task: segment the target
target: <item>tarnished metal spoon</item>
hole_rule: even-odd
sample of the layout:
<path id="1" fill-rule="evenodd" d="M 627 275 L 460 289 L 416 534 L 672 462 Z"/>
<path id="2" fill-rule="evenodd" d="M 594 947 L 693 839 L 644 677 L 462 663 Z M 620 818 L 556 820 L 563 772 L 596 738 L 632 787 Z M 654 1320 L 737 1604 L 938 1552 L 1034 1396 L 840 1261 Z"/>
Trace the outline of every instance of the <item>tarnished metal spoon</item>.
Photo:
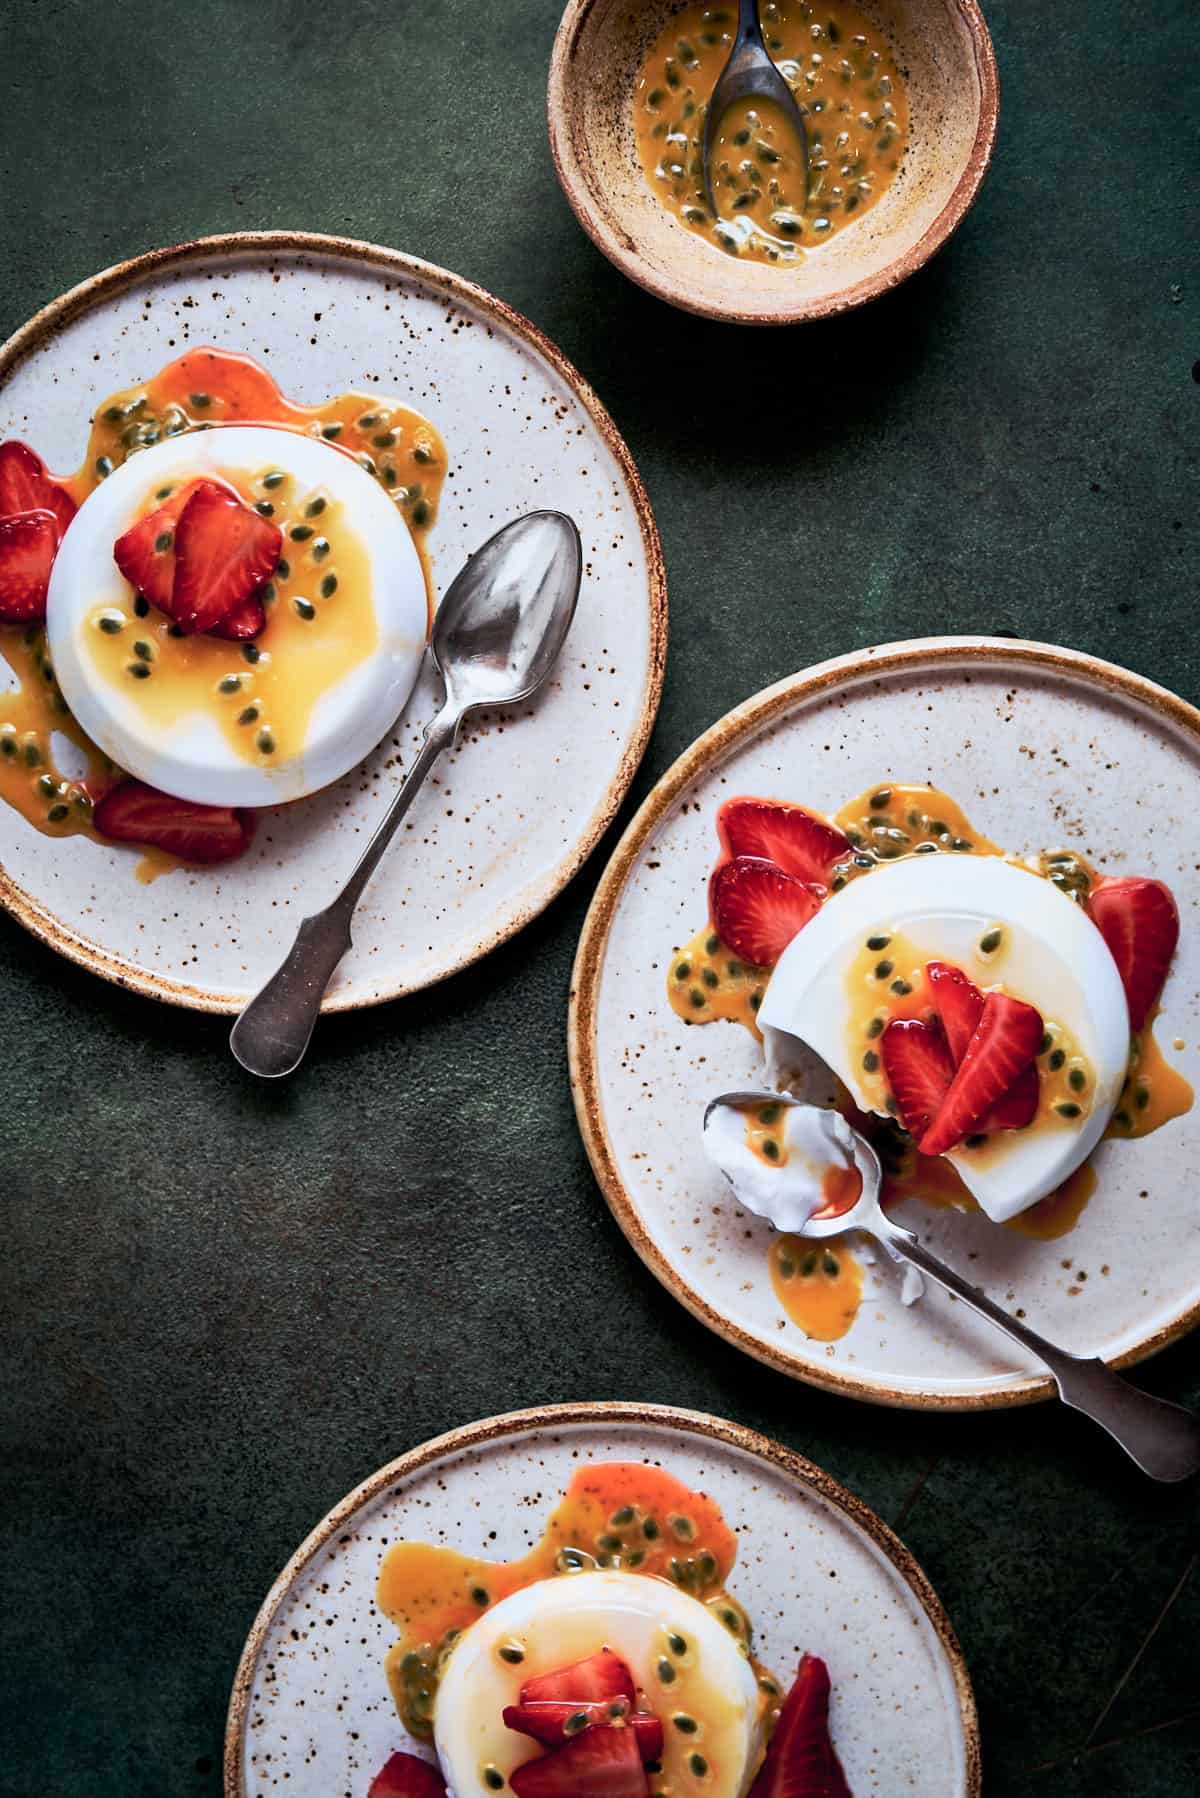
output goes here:
<path id="1" fill-rule="evenodd" d="M 477 708 L 506 706 L 529 698 L 550 675 L 572 620 L 580 586 L 582 559 L 578 530 L 569 516 L 540 510 L 510 523 L 484 544 L 459 573 L 438 605 L 428 652 L 445 686 L 443 707 L 426 729 L 421 749 L 392 804 L 340 893 L 324 910 L 303 920 L 286 960 L 237 1019 L 230 1036 L 231 1051 L 243 1067 L 262 1078 L 278 1078 L 294 1071 L 306 1052 L 327 985 L 351 943 L 351 920 L 359 899 L 433 764 L 454 742 L 464 718 Z"/>
<path id="2" fill-rule="evenodd" d="M 704 1116 L 706 1150 L 731 1184 L 740 1204 L 781 1228 L 819 1240 L 852 1229 L 863 1230 L 880 1242 L 889 1252 L 931 1278 L 1042 1361 L 1052 1374 L 1061 1400 L 1102 1426 L 1149 1477 L 1166 1484 L 1181 1481 L 1200 1471 L 1200 1419 L 1184 1409 L 1133 1386 L 1096 1357 L 1081 1357 L 1063 1350 L 1002 1309 L 928 1250 L 915 1235 L 892 1220 L 878 1203 L 883 1174 L 874 1149 L 842 1118 L 776 1092 L 725 1093 L 708 1104 Z M 755 1178 L 752 1193 L 743 1187 L 710 1138 L 710 1126 L 719 1108 L 769 1104 L 809 1110 L 825 1127 L 833 1163 L 835 1145 L 850 1153 L 862 1178 L 862 1193 L 853 1206 L 835 1215 L 817 1210 L 805 1219 L 788 1190 L 786 1162 L 765 1179 Z M 775 1178 L 780 1182 L 775 1203 Z"/>
<path id="3" fill-rule="evenodd" d="M 721 121 L 732 105 L 753 98 L 779 105 L 794 126 L 801 148 L 804 183 L 807 190 L 809 150 L 806 124 L 792 90 L 767 51 L 759 19 L 758 0 L 739 0 L 739 15 L 732 51 L 715 85 L 708 104 L 702 143 L 702 174 L 705 197 L 714 216 L 718 216 L 712 182 L 711 156 Z"/>

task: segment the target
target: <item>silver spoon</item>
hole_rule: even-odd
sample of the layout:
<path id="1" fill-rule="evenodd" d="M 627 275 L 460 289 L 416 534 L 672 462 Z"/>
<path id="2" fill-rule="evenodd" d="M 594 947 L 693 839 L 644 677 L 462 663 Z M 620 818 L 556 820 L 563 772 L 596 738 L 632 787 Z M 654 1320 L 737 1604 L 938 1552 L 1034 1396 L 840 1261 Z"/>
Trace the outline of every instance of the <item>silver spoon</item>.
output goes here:
<path id="1" fill-rule="evenodd" d="M 839 1118 L 837 1134 L 849 1146 L 862 1180 L 862 1193 L 854 1206 L 836 1216 L 813 1215 L 798 1226 L 794 1210 L 788 1213 L 786 1226 L 776 1222 L 774 1201 L 763 1199 L 771 1181 L 756 1180 L 752 1202 L 740 1192 L 734 1174 L 718 1159 L 707 1133 L 717 1108 L 769 1103 L 804 1109 L 828 1120 L 829 1114 L 777 1092 L 735 1092 L 721 1095 L 709 1104 L 703 1116 L 707 1150 L 731 1184 L 740 1203 L 772 1222 L 818 1241 L 854 1228 L 867 1232 L 894 1255 L 930 1277 L 1040 1359 L 1049 1368 L 1063 1402 L 1099 1423 L 1150 1478 L 1167 1483 L 1182 1481 L 1200 1470 L 1200 1420 L 1183 1408 L 1145 1392 L 1123 1379 L 1097 1357 L 1080 1357 L 1063 1350 L 1000 1308 L 935 1256 L 913 1234 L 893 1221 L 879 1204 L 882 1169 L 874 1151 L 864 1137 Z"/>
<path id="2" fill-rule="evenodd" d="M 457 575 L 436 610 L 429 651 L 444 688 L 443 707 L 427 727 L 421 749 L 392 804 L 339 894 L 324 910 L 304 919 L 285 961 L 236 1020 L 229 1040 L 233 1055 L 246 1070 L 267 1079 L 291 1074 L 304 1057 L 330 977 L 351 945 L 351 920 L 359 899 L 433 764 L 454 742 L 464 718 L 477 708 L 506 706 L 530 697 L 550 675 L 572 620 L 580 587 L 582 560 L 579 534 L 573 521 L 562 513 L 540 510 L 510 523 L 488 540 Z"/>
<path id="3" fill-rule="evenodd" d="M 705 198 L 714 216 L 719 216 L 712 184 L 711 157 L 719 126 L 730 106 L 744 100 L 754 98 L 778 105 L 792 121 L 801 147 L 804 185 L 807 191 L 809 151 L 806 124 L 792 90 L 767 51 L 759 19 L 758 0 L 739 0 L 739 14 L 733 47 L 709 98 L 702 141 L 702 173 Z"/>

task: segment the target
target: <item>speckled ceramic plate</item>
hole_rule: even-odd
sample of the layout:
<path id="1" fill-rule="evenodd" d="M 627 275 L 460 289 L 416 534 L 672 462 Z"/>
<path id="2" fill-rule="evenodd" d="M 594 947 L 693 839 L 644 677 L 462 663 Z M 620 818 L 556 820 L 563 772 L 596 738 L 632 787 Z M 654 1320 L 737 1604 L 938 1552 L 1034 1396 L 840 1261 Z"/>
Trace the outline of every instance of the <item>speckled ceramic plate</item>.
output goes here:
<path id="1" fill-rule="evenodd" d="M 417 1749 L 399 1722 L 382 1669 L 395 1630 L 373 1607 L 373 1592 L 383 1552 L 401 1536 L 427 1539 L 492 1558 L 522 1554 L 540 1535 L 549 1509 L 582 1460 L 628 1459 L 658 1464 L 715 1498 L 740 1540 L 731 1589 L 753 1619 L 757 1649 L 769 1665 L 788 1670 L 806 1647 L 827 1660 L 833 1685 L 831 1729 L 856 1798 L 887 1798 L 918 1789 L 924 1798 L 973 1798 L 980 1790 L 977 1720 L 967 1670 L 947 1619 L 920 1566 L 873 1512 L 809 1462 L 737 1425 L 683 1410 L 624 1404 L 589 1404 L 518 1413 L 474 1424 L 417 1448 L 372 1476 L 338 1505 L 297 1551 L 269 1593 L 246 1643 L 231 1697 L 225 1756 L 225 1798 L 364 1798 L 371 1778 L 392 1751 Z"/>
<path id="2" fill-rule="evenodd" d="M 886 646 L 816 666 L 754 696 L 703 735 L 659 782 L 626 832 L 603 878 L 584 928 L 573 981 L 570 1039 L 575 1104 L 593 1167 L 620 1225 L 651 1270 L 698 1318 L 748 1352 L 788 1373 L 845 1394 L 896 1405 L 965 1408 L 1027 1402 L 1053 1390 L 1032 1359 L 937 1288 L 906 1310 L 890 1262 L 868 1264 L 862 1305 L 847 1335 L 830 1344 L 811 1340 L 781 1313 L 767 1271 L 770 1226 L 743 1213 L 702 1153 L 700 1121 L 707 1097 L 760 1083 L 761 1056 L 749 1033 L 732 1023 L 687 1029 L 669 1008 L 664 988 L 672 951 L 703 924 L 719 801 L 739 791 L 795 799 L 825 811 L 888 779 L 937 785 L 959 800 L 976 827 L 1017 854 L 1066 843 L 1111 872 L 1143 873 L 1167 880 L 1179 904 L 1183 930 L 1155 1035 L 1195 1084 L 1200 1040 L 1200 892 L 1192 801 L 1200 771 L 1200 714 L 1173 695 L 1111 664 L 1045 645 L 980 639 L 934 639 Z M 1065 1347 L 1127 1365 L 1156 1351 L 1200 1319 L 1200 1215 L 1193 1192 L 1200 1155 L 1200 1108 L 1137 1141 L 1105 1141 L 1097 1157 L 1098 1189 L 1070 1235 L 1034 1241 L 984 1219 L 909 1203 L 900 1214 L 941 1256 Z"/>
<path id="3" fill-rule="evenodd" d="M 0 435 L 27 438 L 59 472 L 80 463 L 93 407 L 105 394 L 150 375 L 189 346 L 216 344 L 263 360 L 289 397 L 313 403 L 351 387 L 397 394 L 433 418 L 448 444 L 450 471 L 430 545 L 438 591 L 501 522 L 546 505 L 571 513 L 583 535 L 586 571 L 578 612 L 556 677 L 531 706 L 474 721 L 416 803 L 410 823 L 356 913 L 355 942 L 325 998 L 327 1010 L 367 1004 L 421 987 L 467 965 L 536 916 L 575 871 L 613 816 L 643 751 L 659 701 L 666 637 L 665 586 L 656 526 L 628 451 L 592 392 L 553 346 L 516 312 L 460 278 L 383 247 L 300 234 L 274 233 L 211 239 L 150 254 L 99 275 L 56 300 L 0 349 Z M 428 679 L 421 680 L 400 724 L 363 765 L 320 796 L 267 814 L 250 855 L 222 869 L 174 872 L 146 888 L 135 883 L 130 853 L 80 836 L 51 841 L 0 805 L 0 903 L 50 945 L 108 978 L 155 997 L 207 1011 L 238 1011 L 282 958 L 301 918 L 333 894 L 386 805 L 436 703 Z"/>

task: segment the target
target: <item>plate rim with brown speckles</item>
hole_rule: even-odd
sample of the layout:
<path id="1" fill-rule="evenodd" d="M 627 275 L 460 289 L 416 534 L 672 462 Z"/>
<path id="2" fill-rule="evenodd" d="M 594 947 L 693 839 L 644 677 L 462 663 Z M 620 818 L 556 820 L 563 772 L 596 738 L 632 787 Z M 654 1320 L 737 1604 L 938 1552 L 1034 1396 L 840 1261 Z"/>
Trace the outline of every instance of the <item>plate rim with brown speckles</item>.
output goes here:
<path id="1" fill-rule="evenodd" d="M 106 268 L 65 291 L 26 321 L 0 347 L 0 390 L 18 367 L 73 321 L 149 278 L 224 256 L 237 259 L 291 255 L 364 263 L 441 293 L 450 302 L 479 310 L 545 362 L 579 402 L 614 459 L 637 518 L 646 563 L 648 618 L 646 673 L 639 713 L 605 798 L 563 855 L 535 902 L 502 921 L 467 952 L 424 977 L 375 994 L 326 992 L 322 1013 L 360 1009 L 422 990 L 470 967 L 532 922 L 576 875 L 616 815 L 646 749 L 661 698 L 667 648 L 667 587 L 661 542 L 649 498 L 628 446 L 593 389 L 556 345 L 525 316 L 481 286 L 421 258 L 369 241 L 322 233 L 274 230 L 220 233 L 154 249 Z M 0 864 L 0 906 L 43 943 L 72 962 L 125 990 L 198 1012 L 234 1016 L 245 1006 L 245 996 L 206 991 L 119 959 L 56 917 L 52 909 L 17 883 Z"/>
<path id="2" fill-rule="evenodd" d="M 400 1481 L 470 1451 L 526 1435 L 592 1425 L 634 1426 L 711 1440 L 738 1451 L 815 1494 L 865 1535 L 900 1577 L 931 1626 L 950 1669 L 958 1702 L 964 1761 L 963 1798 L 979 1798 L 982 1789 L 979 1719 L 967 1663 L 949 1617 L 921 1564 L 894 1531 L 865 1503 L 820 1467 L 789 1448 L 745 1426 L 694 1409 L 628 1401 L 567 1402 L 512 1411 L 463 1425 L 414 1447 L 376 1471 L 344 1497 L 302 1542 L 270 1587 L 245 1641 L 232 1686 L 224 1738 L 223 1798 L 248 1798 L 244 1772 L 244 1744 L 250 1697 L 258 1658 L 278 1611 L 305 1568 L 363 1506 Z"/>
<path id="3" fill-rule="evenodd" d="M 849 690 L 878 677 L 957 665 L 1000 665 L 1064 677 L 1143 708 L 1200 744 L 1200 712 L 1178 696 L 1139 675 L 1088 653 L 1032 640 L 964 635 L 910 639 L 871 647 L 813 665 L 758 692 L 720 718 L 681 755 L 654 786 L 625 831 L 601 877 L 585 919 L 573 969 L 568 1010 L 568 1044 L 572 1094 L 579 1126 L 596 1180 L 623 1234 L 653 1275 L 702 1324 L 749 1355 L 791 1377 L 843 1396 L 896 1408 L 965 1411 L 1025 1405 L 1057 1396 L 1054 1382 L 1047 1374 L 965 1393 L 892 1387 L 806 1361 L 791 1349 L 756 1338 L 710 1304 L 652 1240 L 621 1177 L 605 1121 L 596 1040 L 597 1016 L 609 934 L 620 899 L 650 836 L 688 787 L 766 725 L 783 721 L 791 709 L 842 688 Z M 1200 1324 L 1200 1302 L 1194 1302 L 1110 1361 L 1116 1369 L 1134 1365 L 1176 1341 Z"/>

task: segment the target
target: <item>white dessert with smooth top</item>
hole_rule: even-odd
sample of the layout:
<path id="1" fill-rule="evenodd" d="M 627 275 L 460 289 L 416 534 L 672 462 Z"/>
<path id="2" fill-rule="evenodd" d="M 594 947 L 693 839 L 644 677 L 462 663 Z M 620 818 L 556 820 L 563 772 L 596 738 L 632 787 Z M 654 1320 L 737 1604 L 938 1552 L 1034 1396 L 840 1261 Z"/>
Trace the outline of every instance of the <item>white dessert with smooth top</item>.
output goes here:
<path id="1" fill-rule="evenodd" d="M 342 777 L 376 746 L 399 715 L 413 686 L 427 639 L 428 604 L 422 563 L 406 523 L 389 495 L 355 460 L 316 438 L 268 426 L 231 425 L 169 438 L 131 457 L 87 497 L 64 536 L 53 567 L 48 598 L 47 633 L 53 665 L 66 702 L 84 730 L 117 765 L 146 783 L 181 798 L 214 805 L 265 806 L 300 798 Z M 336 599 L 309 640 L 291 628 L 285 640 L 272 610 L 257 645 L 281 695 L 290 683 L 313 694 L 300 741 L 270 759 L 248 757 L 210 712 L 197 704 L 168 717 L 147 708 L 154 677 L 126 685 L 107 676 L 95 627 L 97 607 L 129 615 L 135 594 L 114 563 L 113 544 L 153 502 L 155 489 L 202 477 L 243 485 L 267 469 L 280 470 L 294 494 L 321 493 L 355 545 L 356 566 L 365 567 L 374 624 L 370 644 L 356 660 L 340 642 Z M 255 673 L 240 643 L 195 636 L 183 640 L 193 653 L 242 675 L 246 697 L 254 698 Z M 306 543 L 294 546 L 285 538 L 284 556 L 312 554 Z M 169 620 L 151 614 L 143 628 L 165 630 Z M 326 685 L 321 683 L 322 658 L 335 672 Z M 290 604 L 283 590 L 276 605 Z"/>
<path id="2" fill-rule="evenodd" d="M 737 1639 L 702 1602 L 667 1581 L 642 1574 L 600 1570 L 541 1580 L 499 1601 L 467 1629 L 452 1650 L 439 1684 L 434 1723 L 436 1748 L 443 1773 L 455 1798 L 472 1798 L 487 1791 L 481 1770 L 489 1765 L 505 1776 L 542 1752 L 537 1743 L 504 1725 L 503 1708 L 517 1704 L 524 1681 L 587 1658 L 606 1646 L 621 1658 L 664 1728 L 663 1781 L 676 1798 L 741 1798 L 757 1769 L 762 1742 L 760 1697 L 751 1664 Z M 500 1647 L 515 1642 L 525 1651 L 522 1661 L 514 1666 L 500 1657 Z M 668 1651 L 668 1634 L 684 1637 L 688 1649 L 681 1657 Z M 686 1734 L 671 1723 L 677 1713 L 696 1721 L 696 1731 Z M 699 1750 L 708 1768 L 701 1778 L 692 1771 L 688 1758 Z M 661 1681 L 656 1668 L 666 1660 L 676 1675 L 668 1685 Z"/>
<path id="3" fill-rule="evenodd" d="M 944 960 L 962 969 L 981 990 L 997 985 L 1068 1026 L 1094 1074 L 1089 1106 L 1078 1120 L 1040 1118 L 1024 1130 L 996 1132 L 982 1149 L 956 1147 L 947 1155 L 966 1187 L 992 1221 L 1003 1222 L 1054 1190 L 1086 1159 L 1101 1138 L 1122 1090 L 1129 1056 L 1129 1019 L 1123 986 L 1104 939 L 1081 907 L 1035 873 L 999 858 L 940 855 L 899 860 L 880 867 L 830 897 L 787 947 L 770 978 L 758 1016 L 771 1065 L 786 1066 L 801 1042 L 824 1060 L 863 1110 L 881 1110 L 875 1092 L 864 1082 L 861 1060 L 847 1026 L 848 990 L 854 963 L 871 933 L 901 936 L 925 960 Z M 984 934 L 1000 929 L 1002 951 L 985 957 L 978 947 Z"/>

